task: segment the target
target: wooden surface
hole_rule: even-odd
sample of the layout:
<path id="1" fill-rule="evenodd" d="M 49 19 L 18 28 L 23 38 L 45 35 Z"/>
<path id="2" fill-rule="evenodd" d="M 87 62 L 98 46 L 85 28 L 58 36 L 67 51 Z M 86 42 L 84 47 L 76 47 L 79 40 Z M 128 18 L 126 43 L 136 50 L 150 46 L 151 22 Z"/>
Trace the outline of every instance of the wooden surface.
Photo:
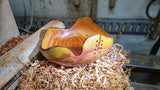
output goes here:
<path id="1" fill-rule="evenodd" d="M 109 0 L 109 6 L 111 9 L 115 7 L 116 1 L 117 0 Z"/>
<path id="2" fill-rule="evenodd" d="M 97 25 L 94 23 L 93 22 L 90 18 L 87 17 L 87 18 L 78 19 L 77 21 L 71 28 L 67 29 L 51 28 L 47 30 L 49 31 L 47 31 L 43 41 L 42 44 L 42 48 L 44 49 L 48 49 L 50 47 L 58 46 L 62 46 L 67 48 L 71 50 L 75 55 L 80 55 L 82 53 L 82 49 L 85 49 L 83 48 L 82 48 L 84 43 L 86 39 L 94 35 L 101 34 L 99 35 L 104 35 L 104 36 L 112 38 L 111 37 L 111 36 Z M 92 46 L 88 46 L 91 47 L 96 43 L 92 41 L 90 41 L 94 44 Z M 96 39 L 99 40 L 99 38 Z"/>
<path id="3" fill-rule="evenodd" d="M 0 88 L 2 88 L 10 79 L 24 67 L 24 64 L 27 64 L 34 56 L 35 55 L 39 52 L 39 41 L 41 38 L 41 34 L 42 30 L 48 29 L 50 27 L 65 27 L 62 22 L 56 21 L 51 21 L 39 30 L 33 34 L 28 38 L 14 48 L 9 51 L 0 57 Z"/>
<path id="4" fill-rule="evenodd" d="M 98 4 L 97 0 L 92 0 L 91 9 L 91 17 L 93 21 L 96 21 L 97 17 L 97 2 Z"/>
<path id="5" fill-rule="evenodd" d="M 8 82 L 17 72 L 21 70 L 24 65 L 20 62 L 23 62 L 25 64 L 29 62 L 34 55 L 35 53 L 35 55 L 40 51 L 37 49 L 36 48 L 40 39 L 40 33 L 43 29 L 47 29 L 49 27 L 53 27 L 53 22 L 49 23 L 43 27 L 32 35 L 27 39 L 19 45 L 18 45 L 10 51 L 5 54 L 1 57 L 0 58 L 0 88 Z M 140 55 L 132 54 L 130 56 L 131 60 L 131 64 L 134 65 L 145 66 L 149 67 L 153 67 L 157 69 L 159 69 L 159 62 L 160 56 L 141 55 Z M 141 38 L 141 36 L 131 35 L 122 35 L 121 39 L 117 40 L 120 42 L 123 44 L 124 44 L 124 42 L 128 41 L 130 46 L 131 45 L 136 46 L 140 48 L 137 48 L 138 49 L 142 49 L 139 47 L 146 47 L 148 44 L 149 43 L 140 44 L 140 41 L 144 40 L 146 38 Z M 144 48 L 143 52 L 147 51 L 146 48 Z M 147 64 L 151 62 L 152 62 L 153 65 Z M 63 27 L 63 26 L 61 23 L 60 25 Z M 32 56 L 30 59 L 29 57 L 32 55 Z M 135 38 L 133 41 L 133 37 Z M 132 48 L 132 47 L 133 46 L 129 47 Z M 139 42 L 134 42 L 137 41 Z M 34 53 L 32 52 L 35 51 Z"/>
<path id="6" fill-rule="evenodd" d="M 49 61 L 60 65 L 71 66 L 75 66 L 84 65 L 95 61 L 106 53 L 112 45 L 113 43 L 113 38 L 106 32 L 96 24 L 88 17 L 83 18 L 79 19 L 78 19 L 74 25 L 68 29 L 50 28 L 47 31 L 43 39 L 41 46 L 41 52 Z"/>
<path id="7" fill-rule="evenodd" d="M 17 37 L 19 34 L 19 32 L 13 16 L 10 6 L 8 0 L 0 0 L 0 47 L 5 43 L 11 38 L 13 37 Z"/>

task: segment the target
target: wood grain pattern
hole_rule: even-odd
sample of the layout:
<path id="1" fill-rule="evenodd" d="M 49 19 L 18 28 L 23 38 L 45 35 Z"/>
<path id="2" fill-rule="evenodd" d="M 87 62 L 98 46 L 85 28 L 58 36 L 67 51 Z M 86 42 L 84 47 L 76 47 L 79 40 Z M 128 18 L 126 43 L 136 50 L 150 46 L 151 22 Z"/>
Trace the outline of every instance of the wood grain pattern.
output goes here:
<path id="1" fill-rule="evenodd" d="M 47 52 L 51 54 L 53 52 L 57 54 L 52 55 L 48 56 L 46 52 L 44 55 L 44 56 L 46 55 L 48 59 L 55 59 L 60 58 L 62 61 L 62 56 L 65 62 L 68 58 L 70 59 L 67 61 L 73 60 L 76 58 L 76 60 L 78 60 L 83 61 L 81 60 L 88 56 L 87 55 L 83 55 L 84 53 L 86 54 L 93 51 L 97 50 L 101 48 L 107 48 L 107 49 L 112 46 L 113 41 L 112 37 L 106 32 L 97 25 L 88 17 L 85 18 L 79 19 L 78 19 L 74 25 L 70 28 L 68 29 L 50 28 L 49 28 L 44 37 L 41 45 L 42 49 L 42 51 L 44 50 L 48 50 L 52 48 L 60 47 L 59 50 L 61 49 L 63 53 L 63 54 L 59 54 L 52 50 L 52 52 L 51 52 Z M 69 58 L 70 56 L 66 56 L 66 54 L 69 54 L 72 56 L 76 56 L 78 57 L 73 58 Z M 91 54 L 89 59 L 91 59 L 92 55 Z M 66 48 L 70 50 L 69 51 L 67 50 L 66 49 Z M 104 41 L 104 42 L 101 42 L 101 40 Z M 56 49 L 55 49 L 53 50 L 58 50 Z M 65 53 L 63 52 L 65 52 L 66 51 L 67 52 Z M 104 43 L 104 45 L 102 44 Z M 61 53 L 60 51 L 59 53 Z M 59 57 L 57 57 L 58 55 Z M 55 57 L 52 57 L 53 56 Z"/>

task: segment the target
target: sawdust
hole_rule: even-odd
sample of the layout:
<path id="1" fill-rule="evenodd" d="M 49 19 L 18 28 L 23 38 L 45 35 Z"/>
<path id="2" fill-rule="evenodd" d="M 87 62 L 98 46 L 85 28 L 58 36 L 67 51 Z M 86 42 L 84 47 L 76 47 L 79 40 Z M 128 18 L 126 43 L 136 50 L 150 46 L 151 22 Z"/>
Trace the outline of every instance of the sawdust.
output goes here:
<path id="1" fill-rule="evenodd" d="M 27 35 L 23 35 L 16 37 L 11 38 L 10 40 L 3 45 L 2 46 L 0 49 L 0 56 L 1 56 L 13 48 L 17 45 L 19 44 L 28 37 L 29 37 L 28 33 Z"/>
<path id="2" fill-rule="evenodd" d="M 109 52 L 99 59 L 94 63 L 91 63 L 87 65 L 74 67 L 66 67 L 52 64 L 45 60 L 41 61 L 35 60 L 32 64 L 31 62 L 31 67 L 25 72 L 22 75 L 20 86 L 22 90 L 70 90 L 76 90 L 80 89 L 89 90 L 132 90 L 134 89 L 130 86 L 129 79 L 129 71 L 123 69 L 123 65 L 130 62 L 129 59 L 126 58 L 127 52 L 124 51 L 123 46 L 122 46 L 118 44 L 114 44 L 111 48 Z"/>

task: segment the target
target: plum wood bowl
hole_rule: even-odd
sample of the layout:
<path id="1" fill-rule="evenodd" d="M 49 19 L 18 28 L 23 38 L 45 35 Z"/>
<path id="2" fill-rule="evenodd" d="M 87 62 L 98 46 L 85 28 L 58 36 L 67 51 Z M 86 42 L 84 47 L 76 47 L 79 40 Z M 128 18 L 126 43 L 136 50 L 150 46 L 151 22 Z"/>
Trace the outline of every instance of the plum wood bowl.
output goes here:
<path id="1" fill-rule="evenodd" d="M 106 32 L 96 24 L 88 17 L 84 17 L 86 18 L 78 19 L 76 22 L 72 27 L 68 29 L 60 28 L 56 28 L 50 27 L 45 34 L 42 40 L 41 45 L 41 52 L 44 56 L 47 59 L 51 62 L 61 65 L 68 66 L 75 66 L 84 65 L 93 62 L 102 56 L 109 50 L 113 43 L 113 38 Z"/>

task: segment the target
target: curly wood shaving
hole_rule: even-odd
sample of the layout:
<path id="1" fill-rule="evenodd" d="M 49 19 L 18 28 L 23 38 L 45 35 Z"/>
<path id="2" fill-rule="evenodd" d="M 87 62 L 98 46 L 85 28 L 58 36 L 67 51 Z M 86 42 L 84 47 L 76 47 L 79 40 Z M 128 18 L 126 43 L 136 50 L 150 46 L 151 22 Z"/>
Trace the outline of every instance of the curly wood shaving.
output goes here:
<path id="1" fill-rule="evenodd" d="M 91 90 L 89 89 L 96 90 L 122 90 L 126 89 L 124 90 L 134 89 L 130 87 L 129 78 L 127 74 L 126 73 L 130 74 L 129 71 L 124 71 L 122 67 L 125 63 L 129 63 L 129 59 L 125 59 L 127 54 L 124 50 L 123 46 L 118 44 L 114 44 L 111 48 L 109 52 L 105 55 L 99 59 L 94 63 L 90 63 L 90 64 L 84 66 L 72 67 L 68 67 L 52 65 L 47 61 L 40 61 L 36 60 L 36 61 L 32 63 L 30 69 L 23 73 L 22 78 L 22 82 L 20 85 L 21 89 L 27 90 L 31 89 L 36 90 L 47 89 L 47 90 L 51 89 L 62 90 L 71 90 L 80 89 Z"/>

